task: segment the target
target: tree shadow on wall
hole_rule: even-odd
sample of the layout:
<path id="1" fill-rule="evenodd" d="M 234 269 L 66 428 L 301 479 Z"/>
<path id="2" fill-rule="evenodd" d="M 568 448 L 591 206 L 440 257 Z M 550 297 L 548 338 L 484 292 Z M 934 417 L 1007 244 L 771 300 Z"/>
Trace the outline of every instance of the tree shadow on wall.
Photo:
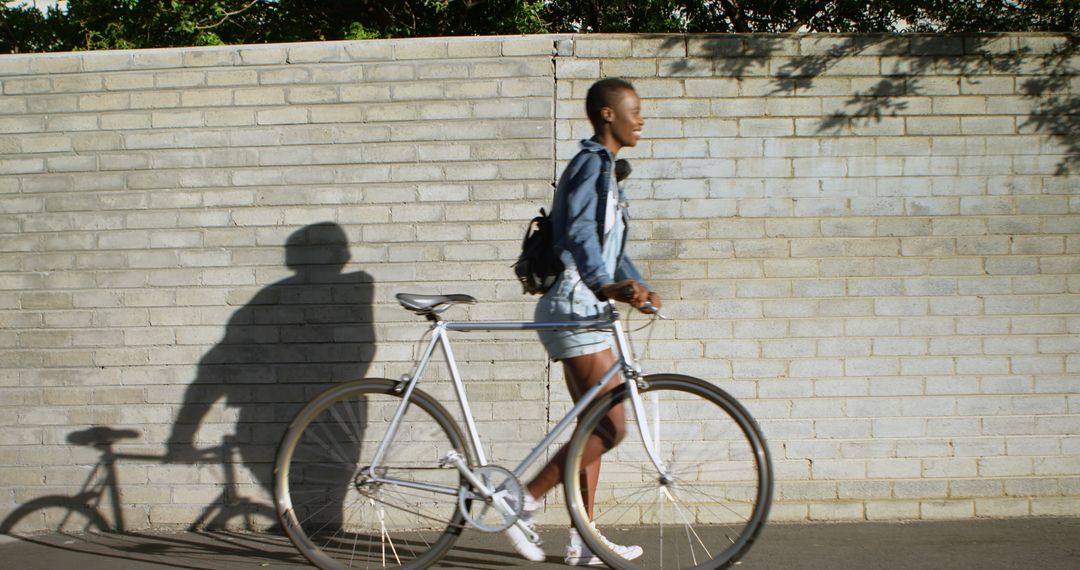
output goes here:
<path id="1" fill-rule="evenodd" d="M 178 463 L 225 462 L 226 487 L 243 485 L 244 481 L 227 480 L 241 476 L 232 464 L 235 449 L 242 463 L 269 495 L 273 494 L 273 463 L 277 445 L 289 421 L 309 399 L 335 383 L 364 376 L 374 355 L 375 337 L 372 314 L 373 279 L 366 272 L 343 272 L 350 255 L 345 231 L 334 222 L 307 226 L 293 233 L 286 242 L 286 265 L 296 274 L 264 288 L 230 318 L 223 339 L 200 359 L 197 376 L 187 390 L 168 443 L 169 459 Z M 192 526 L 218 528 L 238 517 L 248 516 L 262 506 L 237 496 L 230 497 L 226 495 L 208 507 Z M 217 401 L 223 401 L 225 418 L 212 417 Z M 221 444 L 206 453 L 206 444 L 216 440 Z M 202 423 L 214 426 L 198 434 Z M 235 428 L 227 426 L 235 416 Z"/>
<path id="2" fill-rule="evenodd" d="M 1020 127 L 1054 136 L 1068 149 L 1068 156 L 1058 166 L 1056 174 L 1063 176 L 1080 170 L 1080 103 L 1080 99 L 1077 95 L 1077 88 L 1072 86 L 1080 75 L 1080 64 L 1075 60 L 1080 50 L 1080 36 L 1070 36 L 1068 43 L 1057 46 L 1049 53 L 1040 57 L 1040 66 L 1044 71 L 1044 75 L 1027 79 L 1017 86 L 1025 98 L 1039 101 L 1039 106 Z"/>
<path id="3" fill-rule="evenodd" d="M 841 108 L 830 112 L 820 120 L 817 131 L 823 134 L 842 134 L 854 128 L 880 122 L 887 118 L 935 112 L 929 109 L 916 113 L 911 107 L 917 98 L 935 94 L 928 77 L 953 77 L 965 87 L 956 94 L 980 95 L 979 80 L 996 77 L 1018 77 L 1013 95 L 1017 101 L 1001 101 L 1002 108 L 989 108 L 975 115 L 1020 116 L 1015 132 L 1044 134 L 1056 140 L 1065 150 L 1054 174 L 1062 177 L 1080 169 L 1080 100 L 1073 85 L 1080 74 L 1077 59 L 1080 37 L 1068 35 L 1048 50 L 1039 44 L 1039 35 L 1032 40 L 1017 35 L 988 33 L 961 35 L 889 35 L 881 34 L 850 36 L 719 36 L 699 42 L 692 57 L 704 56 L 714 60 L 714 75 L 736 78 L 766 76 L 775 84 L 770 95 L 808 94 L 822 76 L 850 76 L 840 67 L 855 56 L 882 56 L 880 74 L 867 75 L 867 79 L 881 78 L 851 94 Z M 668 70 L 672 75 L 687 74 L 691 69 L 690 59 L 673 62 Z M 677 48 L 684 38 L 669 38 L 662 47 L 667 50 Z M 795 42 L 801 43 L 797 56 L 792 48 Z"/>

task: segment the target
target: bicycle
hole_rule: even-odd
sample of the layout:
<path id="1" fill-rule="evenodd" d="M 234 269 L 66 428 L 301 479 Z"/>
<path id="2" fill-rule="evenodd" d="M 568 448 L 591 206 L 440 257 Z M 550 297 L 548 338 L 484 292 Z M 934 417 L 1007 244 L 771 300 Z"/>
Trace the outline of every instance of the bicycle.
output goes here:
<path id="1" fill-rule="evenodd" d="M 440 316 L 451 306 L 477 303 L 470 295 L 396 295 L 404 308 L 431 321 L 430 338 L 411 372 L 398 379 L 361 379 L 328 389 L 307 404 L 292 421 L 280 443 L 275 463 L 275 506 L 282 527 L 300 552 L 313 564 L 327 570 L 374 567 L 426 568 L 446 554 L 467 524 L 485 532 L 500 532 L 516 524 L 535 542 L 540 538 L 520 520 L 524 490 L 519 478 L 576 419 L 580 420 L 570 439 L 563 487 L 571 520 L 591 550 L 612 568 L 721 568 L 731 565 L 750 548 L 763 526 L 772 498 L 772 467 L 766 443 L 755 421 L 742 405 L 724 391 L 703 380 L 676 374 L 643 375 L 635 362 L 617 310 L 611 302 L 603 319 L 555 323 L 511 322 L 446 322 Z M 461 331 L 522 331 L 579 329 L 612 331 L 616 343 L 617 361 L 513 470 L 488 464 L 453 353 L 449 333 Z M 581 458 L 585 442 L 613 406 L 626 402 L 629 427 L 625 439 L 604 457 L 594 525 L 590 523 L 581 494 Z M 465 426 L 465 434 L 440 402 L 417 387 L 438 346 L 444 353 Z M 600 540 L 597 529 L 616 543 L 641 545 L 646 553 L 634 562 L 620 558 Z M 598 394 L 620 375 L 625 382 L 598 398 Z"/>
<path id="2" fill-rule="evenodd" d="M 72 445 L 92 447 L 100 451 L 101 459 L 90 472 L 77 493 L 73 495 L 51 495 L 35 498 L 20 506 L 0 523 L 0 534 L 25 535 L 48 531 L 74 537 L 98 533 L 126 533 L 125 510 L 122 503 L 116 461 L 120 459 L 160 462 L 165 460 L 166 456 L 115 452 L 114 445 L 120 441 L 139 438 L 140 434 L 137 430 L 97 426 L 68 434 L 67 441 Z M 221 462 L 224 468 L 225 484 L 221 493 L 188 528 L 192 530 L 238 528 L 232 521 L 239 516 L 244 530 L 253 531 L 262 530 L 277 519 L 269 506 L 238 495 L 234 468 L 237 443 L 233 437 L 227 435 L 220 446 L 196 451 L 200 459 L 210 459 Z M 103 504 L 107 499 L 109 510 L 103 510 Z"/>
<path id="3" fill-rule="evenodd" d="M 121 429 L 99 426 L 67 434 L 67 442 L 73 445 L 95 447 L 101 451 L 101 459 L 91 471 L 78 493 L 72 496 L 52 495 L 35 498 L 20 506 L 0 523 L 0 534 L 20 535 L 46 531 L 53 531 L 66 535 L 109 532 L 115 530 L 123 533 L 126 529 L 117 476 L 116 460 L 120 458 L 156 461 L 161 460 L 160 456 L 141 454 L 118 454 L 112 446 L 118 442 L 139 437 L 140 432 L 130 429 Z M 112 518 L 115 524 L 111 524 L 99 508 L 106 497 L 108 492 Z"/>

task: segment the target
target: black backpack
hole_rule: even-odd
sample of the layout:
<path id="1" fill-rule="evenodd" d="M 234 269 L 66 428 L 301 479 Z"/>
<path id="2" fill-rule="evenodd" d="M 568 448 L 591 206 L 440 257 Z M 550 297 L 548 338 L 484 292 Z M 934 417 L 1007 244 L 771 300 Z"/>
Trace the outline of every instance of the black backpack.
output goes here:
<path id="1" fill-rule="evenodd" d="M 522 251 L 513 267 L 516 275 L 522 285 L 524 294 L 542 295 L 550 289 L 565 267 L 554 248 L 554 239 L 551 218 L 541 207 L 540 215 L 532 219 L 528 226 L 522 242 Z"/>

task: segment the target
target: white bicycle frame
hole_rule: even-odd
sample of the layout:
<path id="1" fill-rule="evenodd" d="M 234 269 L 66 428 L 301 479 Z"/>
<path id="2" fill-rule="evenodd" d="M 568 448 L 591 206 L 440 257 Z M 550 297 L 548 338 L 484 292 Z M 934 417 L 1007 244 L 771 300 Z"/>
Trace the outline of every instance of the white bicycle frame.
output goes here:
<path id="1" fill-rule="evenodd" d="M 393 441 L 412 394 L 427 368 L 437 346 L 441 346 L 448 366 L 470 439 L 480 467 L 488 464 L 453 352 L 449 336 L 449 331 L 529 331 L 552 330 L 604 330 L 613 332 L 618 355 L 616 362 L 604 374 L 598 382 L 584 394 L 558 423 L 512 472 L 518 479 L 569 426 L 622 370 L 637 424 L 648 455 L 661 480 L 668 481 L 670 476 L 654 445 L 638 385 L 642 373 L 634 360 L 614 303 L 609 302 L 609 316 L 605 319 L 563 322 L 446 322 L 436 317 L 430 330 L 432 336 L 411 374 L 402 377 L 398 390 L 403 391 L 402 400 L 388 426 L 387 431 L 367 469 L 369 478 L 376 482 L 389 483 L 457 496 L 460 489 L 402 480 L 390 479 L 378 475 L 378 468 Z M 482 498 L 489 498 L 492 491 L 485 488 L 460 458 L 448 458 L 479 491 Z"/>

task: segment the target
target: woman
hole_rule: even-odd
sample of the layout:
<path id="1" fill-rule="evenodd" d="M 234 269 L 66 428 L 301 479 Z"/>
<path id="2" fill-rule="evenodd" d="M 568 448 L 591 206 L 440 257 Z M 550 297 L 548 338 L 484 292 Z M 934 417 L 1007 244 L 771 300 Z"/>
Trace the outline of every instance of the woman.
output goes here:
<path id="1" fill-rule="evenodd" d="M 608 299 L 625 302 L 640 310 L 650 304 L 658 309 L 662 304 L 660 297 L 649 289 L 624 251 L 627 216 L 623 197 L 614 175 L 615 158 L 620 149 L 637 145 L 643 125 L 640 99 L 630 83 L 614 77 L 594 82 L 586 95 L 586 111 L 595 133 L 592 138 L 581 142 L 582 149 L 571 161 L 559 181 L 552 208 L 555 245 L 566 268 L 536 306 L 535 318 L 539 323 L 601 318 Z M 540 338 L 551 359 L 562 362 L 569 391 L 575 400 L 592 387 L 615 362 L 613 336 L 607 331 L 541 331 Z M 586 466 L 582 474 L 587 511 L 592 518 L 596 484 L 600 475 L 601 455 L 619 443 L 625 433 L 625 413 L 621 404 L 611 409 L 603 425 L 589 438 L 583 462 Z M 564 446 L 527 486 L 522 518 L 531 523 L 531 513 L 539 508 L 539 499 L 562 480 L 566 450 Z M 603 565 L 572 528 L 565 561 L 570 565 Z M 544 560 L 544 553 L 515 526 L 507 531 L 515 550 L 532 561 Z M 642 556 L 642 549 L 638 546 L 607 545 L 627 560 Z M 616 388 L 613 382 L 604 391 Z"/>

